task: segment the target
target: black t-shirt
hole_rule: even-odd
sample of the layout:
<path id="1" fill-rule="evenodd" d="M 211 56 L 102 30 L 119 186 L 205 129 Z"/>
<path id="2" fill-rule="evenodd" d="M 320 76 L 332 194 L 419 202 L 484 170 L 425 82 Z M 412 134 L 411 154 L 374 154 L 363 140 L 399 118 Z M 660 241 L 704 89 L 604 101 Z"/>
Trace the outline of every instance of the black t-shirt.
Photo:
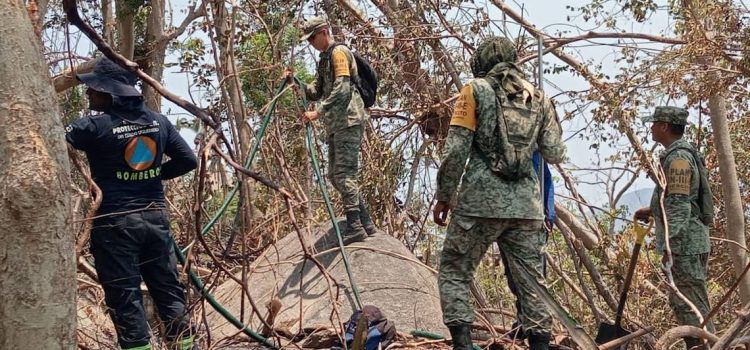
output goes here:
<path id="1" fill-rule="evenodd" d="M 102 214 L 143 208 L 150 205 L 164 206 L 164 197 L 162 180 L 174 178 L 189 172 L 197 166 L 197 161 L 193 152 L 168 119 L 162 115 L 149 110 L 142 104 L 131 110 L 118 110 L 114 108 L 110 111 L 101 115 L 85 117 L 77 120 L 66 127 L 66 139 L 73 147 L 86 153 L 90 166 L 92 177 L 104 194 L 98 214 Z M 171 158 L 166 162 L 162 163 L 165 154 Z"/>

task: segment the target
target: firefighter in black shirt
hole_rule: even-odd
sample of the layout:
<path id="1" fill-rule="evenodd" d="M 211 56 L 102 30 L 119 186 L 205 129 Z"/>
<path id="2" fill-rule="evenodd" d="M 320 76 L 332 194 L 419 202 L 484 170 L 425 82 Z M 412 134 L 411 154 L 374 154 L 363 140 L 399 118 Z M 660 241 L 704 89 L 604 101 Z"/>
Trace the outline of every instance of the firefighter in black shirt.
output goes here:
<path id="1" fill-rule="evenodd" d="M 102 191 L 103 197 L 91 234 L 91 251 L 95 259 L 96 270 L 105 293 L 105 300 L 117 332 L 119 345 L 123 349 L 151 350 L 149 328 L 144 311 L 140 283 L 144 281 L 157 307 L 159 315 L 165 326 L 166 337 L 172 349 L 197 349 L 193 338 L 195 333 L 186 307 L 185 289 L 179 280 L 164 196 L 162 181 L 184 175 L 197 167 L 197 160 L 192 150 L 165 116 L 150 110 L 144 105 L 141 93 L 134 87 L 137 77 L 106 58 L 102 58 L 91 73 L 80 74 L 76 77 L 86 85 L 91 110 L 103 112 L 99 115 L 83 117 L 66 127 L 66 139 L 73 147 L 86 153 L 93 179 Z M 163 162 L 163 155 L 169 156 L 169 161 Z"/>

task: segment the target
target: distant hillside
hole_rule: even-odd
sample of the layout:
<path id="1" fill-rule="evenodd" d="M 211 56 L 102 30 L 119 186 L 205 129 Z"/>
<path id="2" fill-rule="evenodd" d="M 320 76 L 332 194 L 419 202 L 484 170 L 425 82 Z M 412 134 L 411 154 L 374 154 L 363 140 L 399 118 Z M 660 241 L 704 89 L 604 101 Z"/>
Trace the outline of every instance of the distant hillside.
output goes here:
<path id="1" fill-rule="evenodd" d="M 649 205 L 653 189 L 649 188 L 644 188 L 636 190 L 627 193 L 622 196 L 617 206 L 624 206 L 626 211 L 620 217 L 631 218 L 636 210 Z M 626 224 L 626 222 L 622 220 L 617 220 L 615 227 L 616 231 L 622 229 Z"/>

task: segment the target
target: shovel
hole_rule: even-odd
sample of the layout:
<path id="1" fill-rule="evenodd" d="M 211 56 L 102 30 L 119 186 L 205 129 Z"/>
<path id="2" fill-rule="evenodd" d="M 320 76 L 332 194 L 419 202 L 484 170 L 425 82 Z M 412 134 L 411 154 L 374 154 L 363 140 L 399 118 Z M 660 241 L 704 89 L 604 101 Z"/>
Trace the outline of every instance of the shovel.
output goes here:
<path id="1" fill-rule="evenodd" d="M 651 224 L 649 224 L 649 228 L 645 228 L 634 219 L 634 227 L 636 234 L 636 242 L 633 249 L 629 265 L 617 309 L 614 325 L 602 322 L 599 326 L 597 335 L 595 339 L 597 344 L 603 344 L 630 334 L 630 332 L 621 327 L 621 322 L 629 289 L 637 262 L 640 249 L 643 243 L 646 233 L 650 230 Z M 627 343 L 618 348 L 623 350 L 627 347 Z"/>

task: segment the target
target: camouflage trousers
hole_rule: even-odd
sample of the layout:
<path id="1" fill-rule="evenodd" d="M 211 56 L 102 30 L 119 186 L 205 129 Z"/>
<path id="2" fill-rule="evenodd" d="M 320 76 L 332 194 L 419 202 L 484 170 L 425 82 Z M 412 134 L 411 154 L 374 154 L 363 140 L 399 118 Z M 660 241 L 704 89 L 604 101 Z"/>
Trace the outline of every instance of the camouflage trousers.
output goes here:
<path id="1" fill-rule="evenodd" d="M 329 178 L 333 186 L 340 194 L 342 201 L 342 205 L 345 211 L 359 210 L 359 204 L 360 200 L 358 178 L 360 148 L 362 140 L 363 125 L 355 125 L 335 132 L 334 134 L 328 136 L 328 172 Z"/>
<path id="2" fill-rule="evenodd" d="M 470 289 L 469 284 L 480 261 L 492 243 L 497 242 L 500 249 L 507 260 L 509 271 L 515 276 L 520 276 L 522 269 L 532 274 L 538 283 L 544 284 L 542 254 L 542 248 L 547 242 L 542 220 L 477 218 L 452 214 L 440 260 L 438 280 L 444 323 L 448 325 L 474 322 L 474 313 L 469 299 Z M 517 311 L 520 322 L 524 329 L 534 334 L 549 333 L 552 325 L 552 320 L 542 300 L 538 298 L 529 281 L 519 277 L 515 282 L 517 289 Z"/>
<path id="3" fill-rule="evenodd" d="M 709 298 L 708 298 L 706 281 L 708 273 L 708 253 L 703 254 L 691 255 L 673 255 L 673 263 L 672 272 L 676 286 L 681 293 L 695 305 L 704 317 L 710 310 Z M 699 319 L 689 306 L 674 292 L 669 292 L 669 303 L 679 324 L 698 326 L 700 325 Z M 713 322 L 708 322 L 707 327 L 708 331 L 713 333 L 715 331 Z"/>

